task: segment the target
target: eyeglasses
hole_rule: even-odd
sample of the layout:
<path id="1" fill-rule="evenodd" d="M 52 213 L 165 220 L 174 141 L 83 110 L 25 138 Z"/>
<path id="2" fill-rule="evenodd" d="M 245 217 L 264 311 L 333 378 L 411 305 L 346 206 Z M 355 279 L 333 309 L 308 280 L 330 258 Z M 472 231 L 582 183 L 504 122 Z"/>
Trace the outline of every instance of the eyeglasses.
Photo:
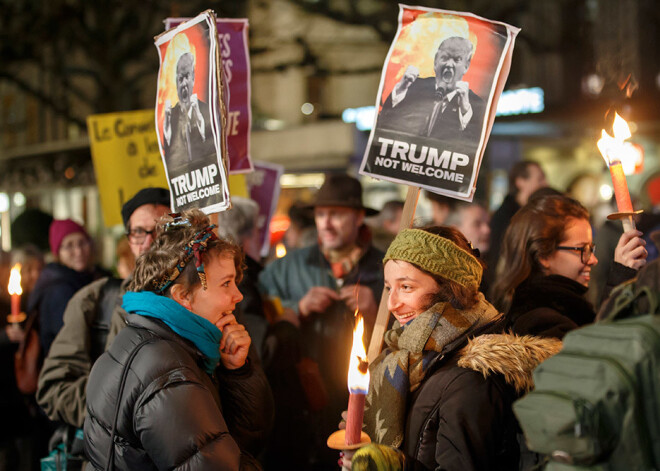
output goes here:
<path id="1" fill-rule="evenodd" d="M 130 243 L 139 244 L 143 243 L 147 236 L 148 235 L 154 237 L 156 230 L 155 228 L 148 231 L 142 228 L 138 227 L 127 232 L 127 237 Z"/>
<path id="2" fill-rule="evenodd" d="M 579 251 L 581 255 L 581 260 L 583 264 L 588 264 L 592 254 L 594 253 L 595 248 L 595 244 L 591 243 L 587 243 L 581 247 L 561 246 L 557 246 L 556 249 L 558 250 Z"/>

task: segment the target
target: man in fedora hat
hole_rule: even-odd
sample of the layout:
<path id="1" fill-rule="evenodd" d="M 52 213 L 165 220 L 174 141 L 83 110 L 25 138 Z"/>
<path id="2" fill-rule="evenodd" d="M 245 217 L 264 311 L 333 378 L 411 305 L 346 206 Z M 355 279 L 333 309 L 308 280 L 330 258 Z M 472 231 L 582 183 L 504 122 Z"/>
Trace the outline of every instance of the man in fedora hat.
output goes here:
<path id="1" fill-rule="evenodd" d="M 308 429 L 301 428 L 302 417 L 295 434 L 302 454 L 321 453 L 315 457 L 307 456 L 307 462 L 295 463 L 302 469 L 308 469 L 309 463 L 318 460 L 314 469 L 325 469 L 317 463 L 326 463 L 331 470 L 336 460 L 331 452 L 322 457 L 327 437 L 336 428 L 341 412 L 346 407 L 348 396 L 346 382 L 355 312 L 359 311 L 364 317 L 367 331 L 371 333 L 383 287 L 382 261 L 383 253 L 372 246 L 370 233 L 364 222 L 365 217 L 378 213 L 362 203 L 362 187 L 358 179 L 345 175 L 329 174 L 316 195 L 312 204 L 319 241 L 314 245 L 289 252 L 284 258 L 274 261 L 261 272 L 260 285 L 269 297 L 279 299 L 284 310 L 283 319 L 273 327 L 264 347 L 264 365 L 267 369 L 290 367 L 294 369 L 301 355 L 283 355 L 284 351 L 302 350 L 302 355 L 317 363 L 324 388 L 328 398 L 327 403 L 309 407 Z M 292 436 L 294 416 L 306 399 L 309 406 L 311 396 L 323 396 L 315 391 L 300 373 L 304 397 L 294 400 L 289 396 L 292 391 L 280 390 L 273 384 L 277 413 L 273 438 Z M 288 463 L 294 454 L 290 444 L 280 447 L 274 442 L 271 448 L 274 454 L 280 449 L 281 457 L 270 456 L 268 460 L 286 459 Z"/>

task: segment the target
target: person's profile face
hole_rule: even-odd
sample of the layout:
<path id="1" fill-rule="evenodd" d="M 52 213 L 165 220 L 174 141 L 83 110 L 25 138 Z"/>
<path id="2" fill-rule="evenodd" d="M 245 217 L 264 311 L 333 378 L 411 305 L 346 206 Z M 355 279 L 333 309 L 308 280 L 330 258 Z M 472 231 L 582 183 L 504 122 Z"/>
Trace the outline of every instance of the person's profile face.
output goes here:
<path id="1" fill-rule="evenodd" d="M 191 55 L 185 54 L 179 60 L 177 64 L 177 69 L 176 78 L 178 98 L 183 105 L 187 107 L 189 105 L 194 83 L 194 73 L 192 59 Z"/>
<path id="2" fill-rule="evenodd" d="M 447 90 L 453 90 L 458 82 L 462 79 L 470 64 L 470 48 L 466 42 L 467 41 L 460 38 L 451 38 L 446 40 L 442 43 L 435 56 L 434 67 L 436 78 L 440 79 L 440 83 L 444 85 Z"/>

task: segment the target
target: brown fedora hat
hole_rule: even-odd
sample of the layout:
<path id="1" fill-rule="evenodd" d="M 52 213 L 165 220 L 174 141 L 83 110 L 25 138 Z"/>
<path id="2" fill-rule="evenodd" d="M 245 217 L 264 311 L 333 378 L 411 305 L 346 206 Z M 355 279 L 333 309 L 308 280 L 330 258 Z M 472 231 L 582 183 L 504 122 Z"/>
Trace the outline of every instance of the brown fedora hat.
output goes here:
<path id="1" fill-rule="evenodd" d="M 347 207 L 365 210 L 366 216 L 373 216 L 379 213 L 377 210 L 364 206 L 362 200 L 362 186 L 359 180 L 348 175 L 342 174 L 327 174 L 324 182 L 316 194 L 313 203 L 308 207 L 329 206 Z"/>

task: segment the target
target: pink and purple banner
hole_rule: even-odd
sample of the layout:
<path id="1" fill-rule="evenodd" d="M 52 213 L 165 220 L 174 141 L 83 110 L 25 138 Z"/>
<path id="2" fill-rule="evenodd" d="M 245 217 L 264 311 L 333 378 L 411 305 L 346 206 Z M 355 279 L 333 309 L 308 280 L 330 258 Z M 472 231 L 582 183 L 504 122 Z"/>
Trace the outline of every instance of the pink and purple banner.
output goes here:
<path id="1" fill-rule="evenodd" d="M 249 191 L 250 198 L 259 203 L 259 230 L 262 243 L 261 254 L 264 258 L 268 255 L 270 247 L 270 231 L 269 233 L 270 222 L 275 212 L 280 194 L 280 178 L 284 170 L 282 166 L 265 162 L 254 162 L 254 172 L 246 175 L 246 180 Z"/>

